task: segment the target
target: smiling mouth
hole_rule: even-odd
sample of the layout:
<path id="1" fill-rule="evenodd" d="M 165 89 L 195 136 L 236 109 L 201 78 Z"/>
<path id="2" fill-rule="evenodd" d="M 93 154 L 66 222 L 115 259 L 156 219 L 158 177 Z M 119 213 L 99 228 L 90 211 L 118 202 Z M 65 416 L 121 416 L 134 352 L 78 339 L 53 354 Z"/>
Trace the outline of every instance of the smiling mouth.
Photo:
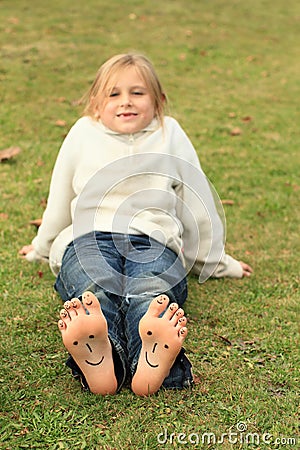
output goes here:
<path id="1" fill-rule="evenodd" d="M 103 361 L 104 360 L 104 356 L 103 356 L 100 361 L 99 361 L 95 363 L 91 362 L 87 360 L 85 360 L 86 363 L 92 366 L 96 366 L 100 365 Z"/>
<path id="2" fill-rule="evenodd" d="M 128 117 L 137 116 L 137 113 L 130 112 L 126 113 L 127 112 L 118 114 L 117 113 L 117 117 Z"/>
<path id="3" fill-rule="evenodd" d="M 154 365 L 149 362 L 147 352 L 145 352 L 145 358 L 148 365 L 153 368 L 157 368 L 159 366 L 158 364 Z"/>

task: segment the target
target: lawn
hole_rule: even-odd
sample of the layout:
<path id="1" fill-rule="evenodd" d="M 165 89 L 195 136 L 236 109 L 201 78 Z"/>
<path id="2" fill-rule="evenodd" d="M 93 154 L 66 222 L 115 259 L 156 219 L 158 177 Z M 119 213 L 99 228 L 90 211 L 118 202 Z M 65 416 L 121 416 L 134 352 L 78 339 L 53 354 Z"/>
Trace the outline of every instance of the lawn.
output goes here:
<path id="1" fill-rule="evenodd" d="M 299 204 L 299 107 L 300 87 L 299 30 L 300 8 L 298 0 L 254 0 L 250 2 L 239 0 L 166 0 L 162 2 L 127 0 L 50 1 L 0 0 L 1 56 L 0 151 L 16 146 L 22 150 L 18 155 L 0 163 L 1 181 L 0 217 L 1 253 L 1 341 L 0 380 L 1 384 L 0 439 L 2 449 L 138 450 L 183 448 L 262 449 L 299 448 L 299 227 L 300 223 Z M 203 168 L 220 195 L 227 218 L 227 252 L 252 265 L 255 273 L 249 280 L 210 280 L 200 285 L 194 276 L 189 276 L 189 296 L 185 308 L 190 323 L 186 348 L 194 367 L 195 385 L 191 391 L 162 391 L 150 398 L 136 398 L 129 389 L 123 389 L 117 396 L 103 398 L 83 392 L 64 366 L 66 356 L 56 324 L 62 302 L 53 290 L 54 277 L 46 264 L 30 264 L 18 257 L 18 250 L 35 236 L 35 227 L 28 222 L 41 217 L 47 196 L 51 171 L 60 145 L 69 128 L 81 114 L 79 100 L 88 88 L 100 64 L 111 55 L 132 50 L 143 52 L 153 61 L 168 94 L 170 113 L 180 121 L 198 152 Z"/>

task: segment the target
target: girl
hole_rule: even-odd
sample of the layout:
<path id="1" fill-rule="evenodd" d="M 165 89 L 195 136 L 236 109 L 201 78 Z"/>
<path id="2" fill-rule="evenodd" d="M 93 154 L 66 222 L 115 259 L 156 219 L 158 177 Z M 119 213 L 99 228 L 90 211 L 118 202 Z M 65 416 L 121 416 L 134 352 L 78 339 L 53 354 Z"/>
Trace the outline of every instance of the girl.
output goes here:
<path id="1" fill-rule="evenodd" d="M 224 227 L 208 183 L 202 171 L 194 148 L 182 129 L 174 119 L 163 115 L 167 99 L 150 60 L 134 53 L 114 56 L 101 66 L 87 96 L 84 116 L 77 121 L 68 134 L 60 150 L 53 172 L 47 205 L 40 228 L 31 245 L 22 248 L 19 252 L 29 260 L 47 259 L 56 278 L 55 288 L 65 302 L 58 324 L 64 344 L 71 356 L 67 363 L 84 385 L 95 394 L 115 394 L 128 379 L 135 394 L 145 396 L 157 392 L 161 386 L 168 388 L 185 388 L 192 384 L 191 366 L 181 346 L 187 334 L 186 320 L 182 306 L 187 296 L 186 274 L 192 269 L 202 282 L 209 277 L 237 277 L 250 276 L 252 270 L 250 266 L 231 257 L 224 252 Z"/>

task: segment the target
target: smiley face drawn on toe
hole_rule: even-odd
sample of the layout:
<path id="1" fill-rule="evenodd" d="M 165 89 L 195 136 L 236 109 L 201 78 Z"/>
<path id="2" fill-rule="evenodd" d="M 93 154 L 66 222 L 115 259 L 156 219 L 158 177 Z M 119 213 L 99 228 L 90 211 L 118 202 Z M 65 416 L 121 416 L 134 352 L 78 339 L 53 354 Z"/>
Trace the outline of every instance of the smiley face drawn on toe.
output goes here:
<path id="1" fill-rule="evenodd" d="M 62 311 L 61 309 L 60 316 L 63 318 L 67 318 L 68 317 L 68 313 L 64 308 Z"/>
<path id="2" fill-rule="evenodd" d="M 86 359 L 85 358 L 85 363 L 91 366 L 98 366 L 103 362 L 104 358 L 104 356 L 102 356 L 97 362 L 93 362 Z M 93 353 L 93 350 L 90 344 L 86 342 L 82 345 L 85 345 L 90 353 Z M 79 342 L 78 341 L 74 341 L 73 344 L 74 346 L 78 346 L 79 344 Z M 89 338 L 90 339 L 94 339 L 94 335 L 90 335 Z"/>
<path id="3" fill-rule="evenodd" d="M 85 301 L 85 305 L 87 306 L 91 306 L 93 303 L 93 299 L 91 295 L 87 292 L 86 292 L 83 297 Z"/>
<path id="4" fill-rule="evenodd" d="M 172 303 L 169 307 L 169 310 L 172 312 L 177 309 L 178 309 L 178 305 L 176 303 Z"/>

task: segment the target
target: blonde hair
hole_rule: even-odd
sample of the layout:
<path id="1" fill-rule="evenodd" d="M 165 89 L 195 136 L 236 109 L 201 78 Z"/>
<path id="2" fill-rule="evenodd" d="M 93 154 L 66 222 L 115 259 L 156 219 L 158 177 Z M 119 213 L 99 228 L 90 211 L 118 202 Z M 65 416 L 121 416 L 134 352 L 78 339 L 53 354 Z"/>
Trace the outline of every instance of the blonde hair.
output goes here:
<path id="1" fill-rule="evenodd" d="M 84 99 L 86 105 L 84 109 L 84 115 L 87 115 L 93 118 L 98 118 L 96 113 L 95 104 L 103 104 L 114 88 L 113 83 L 116 75 L 128 67 L 135 67 L 138 73 L 146 84 L 152 98 L 154 105 L 155 114 L 161 125 L 163 125 L 164 112 L 165 104 L 167 100 L 158 77 L 152 64 L 145 56 L 139 54 L 129 53 L 114 56 L 105 62 L 99 69 L 92 85 Z"/>

